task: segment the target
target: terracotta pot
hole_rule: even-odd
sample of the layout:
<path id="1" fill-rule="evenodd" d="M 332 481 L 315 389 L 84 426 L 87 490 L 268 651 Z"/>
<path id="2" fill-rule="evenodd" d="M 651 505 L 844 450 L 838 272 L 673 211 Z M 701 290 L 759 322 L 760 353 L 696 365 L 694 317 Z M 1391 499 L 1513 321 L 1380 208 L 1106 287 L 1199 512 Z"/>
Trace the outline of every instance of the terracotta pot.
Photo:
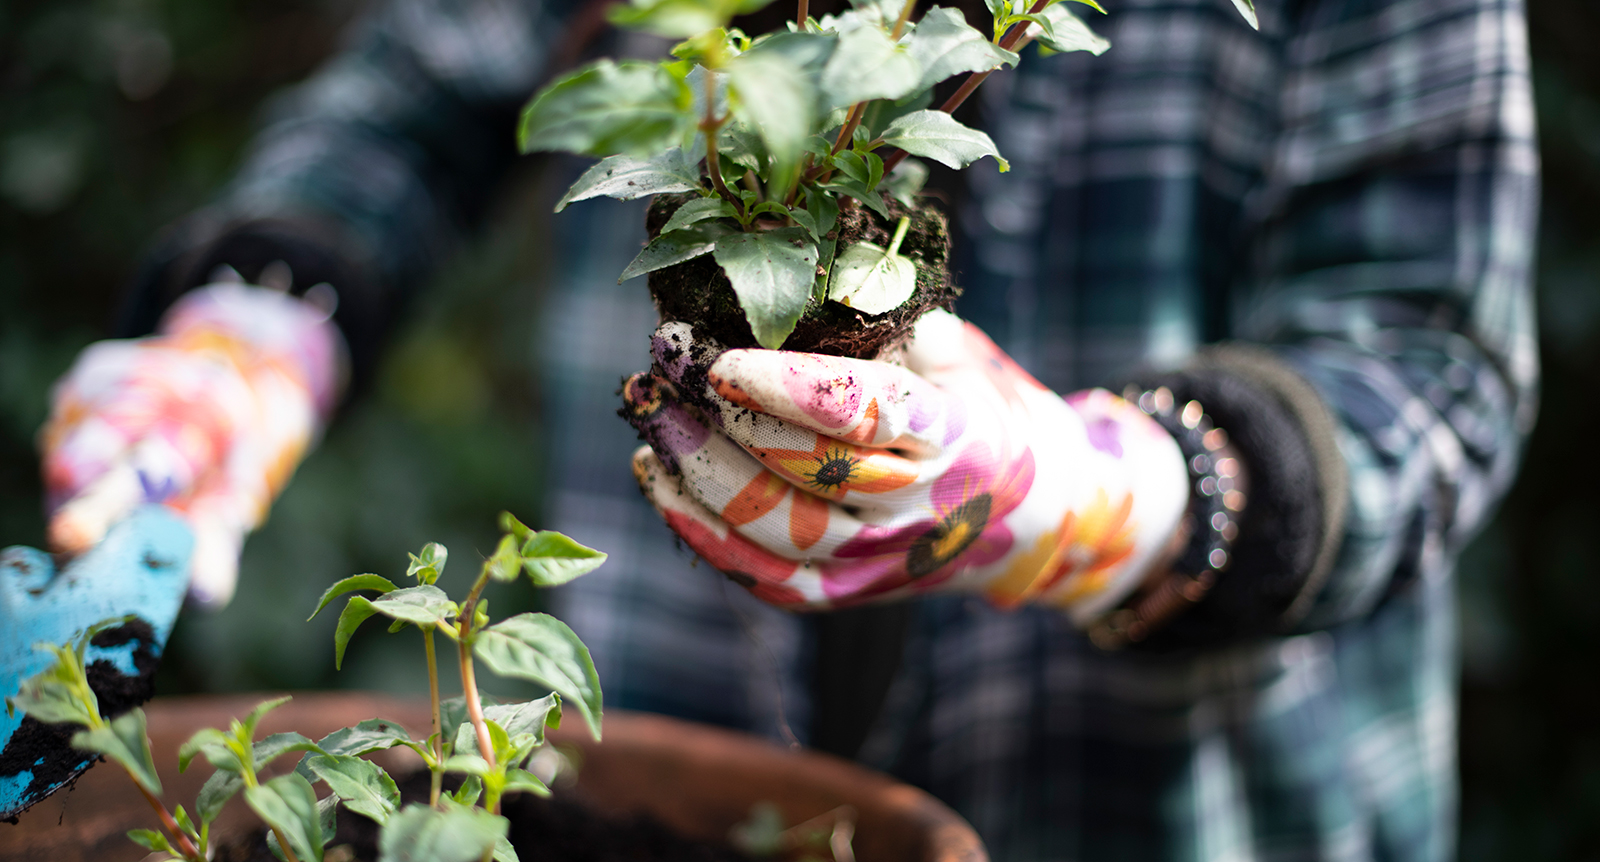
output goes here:
<path id="1" fill-rule="evenodd" d="M 554 735 L 558 742 L 582 748 L 582 768 L 576 789 L 594 808 L 613 813 L 647 812 L 688 837 L 724 841 L 731 826 L 746 819 L 754 802 L 769 801 L 781 808 L 786 822 L 797 823 L 848 803 L 859 813 L 853 848 L 859 862 L 988 862 L 980 840 L 964 820 L 926 793 L 840 759 L 812 752 L 787 750 L 755 737 L 651 715 L 611 711 L 606 715 L 603 744 L 595 744 L 574 720 Z M 145 853 L 123 837 L 127 828 L 154 827 L 154 815 L 120 770 L 102 764 L 86 773 L 71 790 L 64 790 L 24 813 L 16 826 L 0 825 L 0 858 L 12 862 L 138 861 Z M 168 804 L 191 801 L 212 769 L 201 762 L 184 775 L 176 770 L 176 749 L 199 727 L 226 727 L 229 718 L 242 715 L 267 695 L 228 695 L 157 699 L 147 705 L 152 741 Z M 426 701 L 355 693 L 304 693 L 266 718 L 261 734 L 294 729 L 313 738 L 370 717 L 389 718 L 424 736 L 429 720 Z M 258 825 L 243 803 L 233 802 L 213 828 L 220 835 Z M 385 767 L 401 771 L 420 767 L 420 760 L 403 749 L 381 761 Z M 278 774 L 293 767 L 294 757 L 284 757 L 270 771 Z"/>

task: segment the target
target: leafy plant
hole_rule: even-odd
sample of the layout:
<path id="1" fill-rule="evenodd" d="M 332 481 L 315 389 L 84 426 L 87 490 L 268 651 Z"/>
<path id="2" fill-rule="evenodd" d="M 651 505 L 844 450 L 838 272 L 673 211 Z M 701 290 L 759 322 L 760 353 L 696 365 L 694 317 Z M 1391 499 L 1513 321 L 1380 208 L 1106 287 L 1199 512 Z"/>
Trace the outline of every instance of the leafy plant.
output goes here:
<path id="1" fill-rule="evenodd" d="M 1060 0 L 986 0 L 992 21 L 988 35 L 969 25 L 959 10 L 935 6 L 913 22 L 914 0 L 853 0 L 853 10 L 814 19 L 803 0 L 785 30 L 751 37 L 730 25 L 733 17 L 765 6 L 771 0 L 630 0 L 612 7 L 611 20 L 622 26 L 681 40 L 661 62 L 599 60 L 550 84 L 530 101 L 520 118 L 519 141 L 522 151 L 557 150 L 604 158 L 572 185 L 555 209 L 596 196 L 630 199 L 671 192 L 692 194 L 622 274 L 623 280 L 712 253 L 732 285 L 758 343 L 777 349 L 794 329 L 808 303 L 861 294 L 863 279 L 874 284 L 872 308 L 891 309 L 913 294 L 916 266 L 878 248 L 837 250 L 833 232 L 841 206 L 865 205 L 887 220 L 885 192 L 910 206 L 928 172 L 906 157 L 924 157 L 960 170 L 987 156 L 1008 167 L 989 136 L 950 116 L 995 69 L 1017 65 L 1022 48 L 1036 41 L 1041 51 L 1102 53 L 1110 46 Z M 938 109 L 931 109 L 933 87 L 963 73 L 965 81 Z M 1234 0 L 1254 26 L 1253 0 Z M 1102 12 L 1096 0 L 1071 0 Z"/>
<path id="2" fill-rule="evenodd" d="M 509 514 L 501 514 L 502 537 L 493 554 L 484 561 L 464 600 L 457 604 L 437 584 L 449 557 L 445 547 L 431 543 L 411 557 L 406 575 L 417 583 L 406 588 L 373 573 L 338 580 L 318 601 L 313 618 L 339 596 L 360 591 L 345 602 L 335 633 L 336 661 L 341 662 L 349 639 L 365 620 L 375 615 L 389 618 L 391 633 L 411 626 L 422 632 L 429 682 L 433 732 L 424 740 L 413 739 L 398 723 L 375 718 L 313 740 L 292 731 L 255 739 L 261 718 L 290 699 L 267 700 L 227 729 L 200 729 L 179 750 L 180 771 L 201 756 L 217 769 L 198 793 L 192 815 L 181 805 L 170 811 L 164 806 L 141 708 L 107 721 L 87 680 L 83 655 L 93 636 L 125 619 L 97 623 L 69 646 L 39 645 L 57 655 L 56 664 L 26 681 L 8 705 L 47 723 L 70 723 L 85 728 L 72 737 L 73 747 L 110 758 L 122 766 L 158 815 L 162 829 L 133 829 L 129 839 L 148 849 L 191 862 L 203 862 L 211 852 L 210 825 L 236 794 L 268 825 L 271 851 L 288 862 L 322 862 L 339 804 L 380 824 L 380 861 L 469 862 L 476 859 L 512 862 L 518 857 L 506 838 L 509 824 L 498 812 L 503 795 L 517 790 L 549 795 L 547 784 L 528 767 L 548 728 L 559 727 L 564 705 L 575 709 L 598 740 L 603 698 L 589 650 L 566 625 L 546 614 L 522 613 L 494 623 L 480 595 L 489 581 L 513 581 L 524 574 L 538 587 L 563 584 L 600 566 L 607 556 L 556 532 L 531 530 Z M 364 755 L 400 746 L 419 754 L 431 775 L 429 802 L 403 806 L 395 780 Z M 546 697 L 522 703 L 486 704 L 475 680 L 478 660 L 497 675 L 534 682 L 552 690 Z M 461 698 L 440 699 L 435 634 L 455 643 L 464 693 Z M 262 769 L 289 752 L 303 754 L 293 772 L 264 779 Z M 453 794 L 442 791 L 446 772 L 466 777 Z M 331 791 L 319 799 L 318 782 Z"/>

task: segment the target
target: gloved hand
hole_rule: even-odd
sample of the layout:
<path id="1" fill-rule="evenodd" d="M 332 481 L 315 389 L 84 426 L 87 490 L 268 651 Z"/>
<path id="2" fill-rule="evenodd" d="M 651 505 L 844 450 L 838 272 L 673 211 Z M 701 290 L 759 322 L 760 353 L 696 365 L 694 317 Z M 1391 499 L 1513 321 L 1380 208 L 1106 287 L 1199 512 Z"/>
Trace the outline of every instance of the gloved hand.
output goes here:
<path id="1" fill-rule="evenodd" d="M 143 339 L 102 341 L 87 348 L 54 390 L 52 416 L 40 434 L 52 549 L 77 555 L 100 541 L 108 528 L 141 503 L 158 502 L 178 512 L 195 532 L 189 595 L 203 604 L 220 605 L 232 598 L 243 536 L 257 525 L 320 430 L 344 383 L 343 343 L 327 310 L 271 289 L 222 282 L 188 293 L 168 311 L 155 335 Z"/>
<path id="2" fill-rule="evenodd" d="M 938 310 L 920 320 L 902 365 L 770 350 L 728 350 L 697 338 L 686 323 L 665 323 L 653 338 L 656 368 L 624 383 L 625 414 L 650 445 L 635 454 L 635 475 L 668 524 L 696 553 L 767 601 L 790 607 L 827 608 L 945 588 L 980 593 L 1001 606 L 1037 601 L 1063 608 L 1081 625 L 1094 620 L 1133 590 L 1151 567 L 1165 562 L 1189 499 L 1184 458 L 1170 435 L 1136 407 L 1101 389 L 1061 398 L 1037 383 L 976 328 Z"/>

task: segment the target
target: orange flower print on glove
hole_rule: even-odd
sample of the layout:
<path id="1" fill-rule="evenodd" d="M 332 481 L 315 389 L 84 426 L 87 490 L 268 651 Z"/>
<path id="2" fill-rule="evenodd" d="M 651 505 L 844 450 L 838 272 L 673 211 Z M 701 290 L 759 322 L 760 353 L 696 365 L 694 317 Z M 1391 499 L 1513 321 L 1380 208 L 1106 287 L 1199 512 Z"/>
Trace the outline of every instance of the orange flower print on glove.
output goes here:
<path id="1" fill-rule="evenodd" d="M 650 445 L 635 453 L 634 474 L 671 528 L 700 556 L 769 602 L 794 608 L 831 608 L 946 589 L 979 593 L 1006 607 L 1026 601 L 1055 604 L 1085 624 L 1129 594 L 1169 545 L 1188 501 L 1183 457 L 1169 435 L 1139 410 L 1099 389 L 1064 400 L 1034 381 L 977 329 L 942 311 L 920 320 L 903 365 L 770 350 L 723 350 L 680 323 L 665 323 L 653 337 L 654 369 L 626 381 L 624 414 Z"/>

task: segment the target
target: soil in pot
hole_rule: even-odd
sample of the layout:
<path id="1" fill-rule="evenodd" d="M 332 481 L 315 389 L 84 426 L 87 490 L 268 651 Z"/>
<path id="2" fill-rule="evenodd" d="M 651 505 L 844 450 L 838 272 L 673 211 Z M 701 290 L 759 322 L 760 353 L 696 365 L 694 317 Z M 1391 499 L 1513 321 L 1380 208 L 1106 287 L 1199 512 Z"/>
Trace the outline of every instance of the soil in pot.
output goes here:
<path id="1" fill-rule="evenodd" d="M 725 845 L 718 845 L 686 839 L 651 817 L 641 814 L 619 819 L 596 813 L 578 800 L 559 792 L 548 800 L 524 793 L 510 795 L 502 801 L 502 813 L 512 822 L 508 838 L 524 862 L 750 862 L 750 858 Z M 378 826 L 370 819 L 340 808 L 336 838 L 328 844 L 329 858 L 369 861 L 378 859 Z M 277 862 L 266 846 L 265 830 L 256 830 L 219 844 L 214 862 Z M 427 772 L 415 773 L 399 782 L 404 802 L 426 802 L 429 786 Z M 447 790 L 460 783 L 447 777 Z M 335 856 L 335 848 L 348 847 Z"/>
<path id="2" fill-rule="evenodd" d="M 952 283 L 948 267 L 950 236 L 946 216 L 929 205 L 909 208 L 891 197 L 885 197 L 889 220 L 850 200 L 842 207 L 833 233 L 838 253 L 863 240 L 887 249 L 901 216 L 910 216 L 910 227 L 899 251 L 917 265 L 917 287 L 903 305 L 879 315 L 868 315 L 835 301 L 812 301 L 782 349 L 869 359 L 905 341 L 915 321 L 932 308 L 951 309 L 961 290 Z M 648 284 L 662 320 L 686 321 L 729 348 L 758 347 L 732 286 L 711 254 L 648 274 Z M 660 195 L 652 201 L 645 226 L 652 239 L 690 195 Z"/>

